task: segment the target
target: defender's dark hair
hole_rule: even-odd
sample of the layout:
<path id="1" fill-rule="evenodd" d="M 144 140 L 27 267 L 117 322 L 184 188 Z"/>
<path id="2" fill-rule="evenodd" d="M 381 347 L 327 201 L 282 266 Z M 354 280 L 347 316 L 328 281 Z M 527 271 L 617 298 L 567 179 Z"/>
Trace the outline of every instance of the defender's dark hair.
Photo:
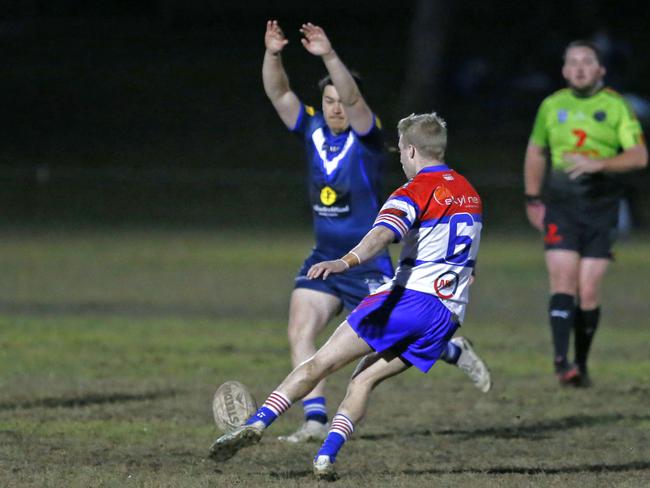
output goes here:
<path id="1" fill-rule="evenodd" d="M 563 61 L 565 61 L 568 50 L 572 48 L 581 47 L 587 48 L 593 51 L 599 64 L 603 66 L 603 58 L 602 54 L 600 50 L 593 42 L 585 40 L 576 40 L 569 43 L 566 47 L 563 54 Z"/>
<path id="2" fill-rule="evenodd" d="M 321 96 L 326 86 L 334 85 L 329 74 L 321 78 L 318 82 L 318 86 Z M 361 78 L 359 74 L 355 71 L 349 71 L 355 81 L 360 92 L 363 92 L 363 83 Z"/>

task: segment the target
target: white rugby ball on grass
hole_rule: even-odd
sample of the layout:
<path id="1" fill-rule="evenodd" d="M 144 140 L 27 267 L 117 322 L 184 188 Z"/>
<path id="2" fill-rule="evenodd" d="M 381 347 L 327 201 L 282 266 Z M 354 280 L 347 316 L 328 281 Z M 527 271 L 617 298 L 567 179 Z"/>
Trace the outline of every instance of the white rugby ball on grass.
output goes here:
<path id="1" fill-rule="evenodd" d="M 246 386 L 237 381 L 227 381 L 218 388 L 213 397 L 212 409 L 215 422 L 218 428 L 227 433 L 232 431 L 244 424 L 247 419 L 257 411 L 257 404 L 255 399 Z"/>

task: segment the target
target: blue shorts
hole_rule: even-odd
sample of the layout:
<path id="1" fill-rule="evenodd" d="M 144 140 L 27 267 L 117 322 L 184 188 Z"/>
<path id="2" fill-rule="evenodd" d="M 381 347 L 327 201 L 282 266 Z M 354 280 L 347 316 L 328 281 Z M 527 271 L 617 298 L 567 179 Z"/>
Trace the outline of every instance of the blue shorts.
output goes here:
<path id="1" fill-rule="evenodd" d="M 305 276 L 312 265 L 332 258 L 327 256 L 315 250 L 304 262 L 295 279 L 295 288 L 305 288 L 323 292 L 338 297 L 346 309 L 352 310 L 367 296 L 393 277 L 384 274 L 385 269 L 393 270 L 389 258 L 380 257 L 375 260 L 354 268 L 347 272 L 330 275 L 326 280 L 318 279 L 310 280 Z"/>
<path id="2" fill-rule="evenodd" d="M 424 372 L 428 372 L 443 352 L 459 325 L 452 313 L 443 304 L 441 300 L 433 295 L 399 287 L 392 290 L 368 296 L 359 305 L 348 317 L 347 321 L 359 336 L 363 339 L 377 352 L 390 350 L 406 361 Z"/>

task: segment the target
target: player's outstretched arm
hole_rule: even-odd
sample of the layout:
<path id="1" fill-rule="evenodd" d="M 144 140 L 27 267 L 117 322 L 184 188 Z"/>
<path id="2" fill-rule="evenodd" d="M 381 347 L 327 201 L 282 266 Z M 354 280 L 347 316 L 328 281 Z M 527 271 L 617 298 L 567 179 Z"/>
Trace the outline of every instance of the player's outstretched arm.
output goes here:
<path id="1" fill-rule="evenodd" d="M 362 95 L 354 79 L 345 65 L 334 50 L 330 41 L 322 28 L 311 23 L 305 23 L 300 30 L 304 37 L 301 41 L 306 50 L 312 54 L 321 57 L 344 106 L 352 128 L 359 134 L 366 134 L 373 126 L 373 114 Z"/>
<path id="2" fill-rule="evenodd" d="M 374 257 L 388 247 L 388 246 L 395 238 L 395 234 L 390 230 L 383 226 L 378 226 L 371 229 L 357 245 L 351 251 L 341 258 L 336 260 L 326 261 L 313 265 L 308 271 L 307 276 L 311 279 L 315 279 L 321 277 L 325 280 L 331 273 L 341 273 Z"/>
<path id="3" fill-rule="evenodd" d="M 528 220 L 533 227 L 541 231 L 543 230 L 543 223 L 545 211 L 545 207 L 541 200 L 541 194 L 545 173 L 547 161 L 546 153 L 544 148 L 537 145 L 531 141 L 528 145 L 526 152 L 524 167 L 524 177 L 526 201 L 526 211 Z"/>
<path id="4" fill-rule="evenodd" d="M 268 20 L 264 41 L 266 49 L 263 62 L 262 73 L 263 83 L 265 92 L 281 119 L 288 128 L 294 128 L 300 110 L 300 102 L 295 93 L 291 90 L 288 77 L 282 63 L 281 53 L 288 41 L 276 20 Z"/>

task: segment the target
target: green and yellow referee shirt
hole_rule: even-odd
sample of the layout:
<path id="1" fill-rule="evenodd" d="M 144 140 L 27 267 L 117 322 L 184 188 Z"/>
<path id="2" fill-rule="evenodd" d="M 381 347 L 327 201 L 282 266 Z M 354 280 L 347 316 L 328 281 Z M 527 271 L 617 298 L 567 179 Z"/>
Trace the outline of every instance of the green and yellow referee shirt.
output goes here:
<path id="1" fill-rule="evenodd" d="M 595 198 L 614 197 L 618 186 L 615 179 L 612 175 L 601 173 L 583 175 L 575 180 L 570 180 L 564 171 L 569 165 L 563 158 L 563 153 L 579 153 L 595 159 L 612 157 L 624 150 L 644 142 L 642 128 L 630 106 L 620 94 L 609 88 L 603 88 L 590 97 L 577 97 L 569 87 L 556 92 L 545 99 L 540 106 L 534 123 L 531 140 L 535 145 L 549 149 L 551 161 L 550 177 L 546 187 L 550 199 L 574 196 L 589 196 Z"/>

